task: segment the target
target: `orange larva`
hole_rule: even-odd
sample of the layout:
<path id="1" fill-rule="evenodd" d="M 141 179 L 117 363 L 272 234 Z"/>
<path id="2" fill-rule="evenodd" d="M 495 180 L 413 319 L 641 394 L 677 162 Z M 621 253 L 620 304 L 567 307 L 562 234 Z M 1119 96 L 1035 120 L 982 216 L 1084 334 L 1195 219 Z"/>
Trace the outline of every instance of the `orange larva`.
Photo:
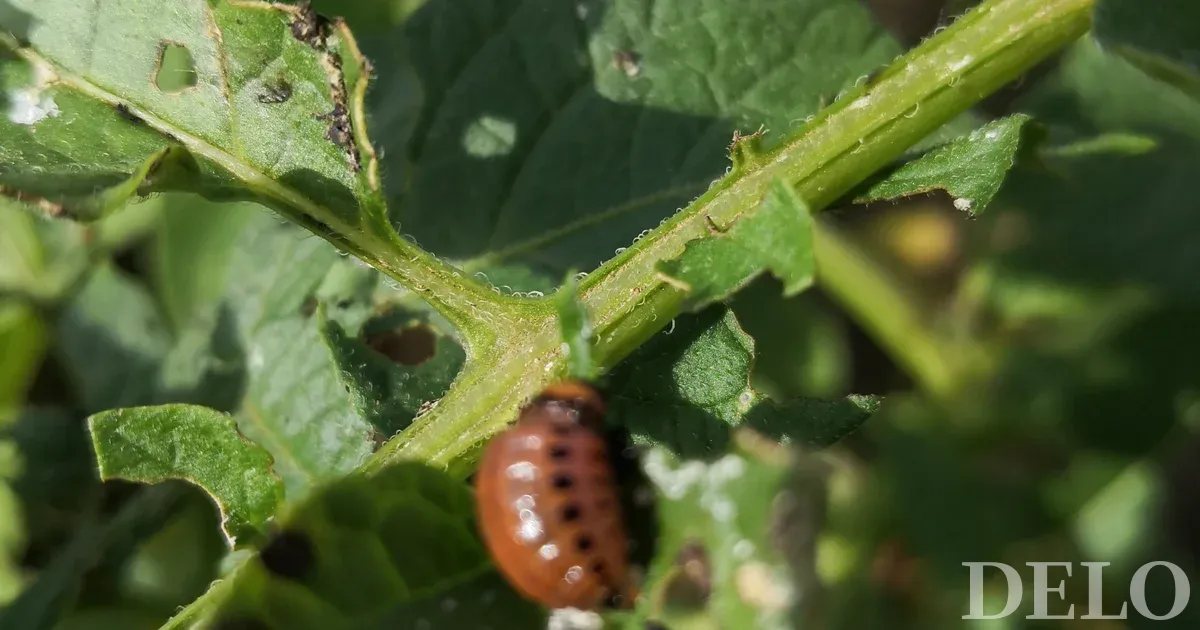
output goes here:
<path id="1" fill-rule="evenodd" d="M 549 387 L 521 411 L 517 424 L 494 438 L 485 449 L 475 478 L 478 519 L 484 541 L 501 573 L 521 594 L 547 607 L 592 610 L 608 605 L 629 606 L 637 595 L 630 578 L 627 539 L 616 483 L 602 431 L 605 408 L 598 391 L 586 384 L 569 380 Z"/>

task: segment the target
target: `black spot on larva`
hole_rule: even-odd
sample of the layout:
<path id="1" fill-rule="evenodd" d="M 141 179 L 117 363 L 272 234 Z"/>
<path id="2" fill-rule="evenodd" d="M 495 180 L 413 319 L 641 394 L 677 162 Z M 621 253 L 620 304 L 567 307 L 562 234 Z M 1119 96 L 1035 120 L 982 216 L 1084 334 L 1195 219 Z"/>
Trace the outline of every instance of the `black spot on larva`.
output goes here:
<path id="1" fill-rule="evenodd" d="M 303 580 L 312 569 L 315 564 L 315 550 L 311 541 L 306 534 L 294 531 L 284 531 L 275 535 L 260 552 L 259 557 L 265 568 L 274 575 L 294 580 Z"/>
<path id="2" fill-rule="evenodd" d="M 592 572 L 600 576 L 604 576 L 606 572 L 606 568 L 605 564 L 601 561 L 597 561 L 592 564 L 591 568 Z"/>
<path id="3" fill-rule="evenodd" d="M 131 110 L 128 105 L 121 103 L 117 103 L 114 107 L 115 112 L 123 119 L 136 125 L 142 125 L 145 121 Z"/>
<path id="4" fill-rule="evenodd" d="M 583 552 L 591 550 L 594 545 L 592 538 L 586 535 L 580 535 L 576 540 L 576 545 L 577 549 Z"/>
<path id="5" fill-rule="evenodd" d="M 558 460 L 564 459 L 569 455 L 570 451 L 565 445 L 559 444 L 552 444 L 547 452 L 550 458 Z"/>
<path id="6" fill-rule="evenodd" d="M 252 618 L 228 618 L 217 621 L 213 630 L 269 630 L 269 626 L 264 622 L 258 619 Z"/>
<path id="7" fill-rule="evenodd" d="M 564 522 L 571 522 L 577 520 L 580 516 L 581 512 L 579 507 L 574 504 L 567 504 L 562 510 L 561 515 Z"/>
<path id="8" fill-rule="evenodd" d="M 551 483 L 554 488 L 562 490 L 568 489 L 573 486 L 573 480 L 570 476 L 563 474 L 557 474 L 552 477 Z"/>

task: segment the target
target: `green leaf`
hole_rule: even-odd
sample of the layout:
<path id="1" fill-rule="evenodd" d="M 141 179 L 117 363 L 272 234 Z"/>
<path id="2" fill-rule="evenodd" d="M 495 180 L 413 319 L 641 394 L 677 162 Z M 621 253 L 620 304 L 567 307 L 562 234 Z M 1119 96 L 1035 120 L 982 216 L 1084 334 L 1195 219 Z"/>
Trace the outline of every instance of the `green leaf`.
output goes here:
<path id="1" fill-rule="evenodd" d="M 259 555 L 249 559 L 230 577 L 166 625 L 166 629 L 211 627 L 213 621 L 257 623 L 258 627 L 283 629 L 480 627 L 496 622 L 511 627 L 540 627 L 545 617 L 538 607 L 519 598 L 491 568 L 491 562 L 476 531 L 472 493 L 466 485 L 424 465 L 408 461 L 368 477 L 353 475 L 324 486 L 278 519 L 280 533 Z"/>
<path id="2" fill-rule="evenodd" d="M 1023 114 L 1017 114 L 990 122 L 967 135 L 936 148 L 888 173 L 854 198 L 856 203 L 898 198 L 943 189 L 953 197 L 955 207 L 974 215 L 984 210 L 995 196 L 1009 171 L 1015 165 L 1030 116 Z"/>
<path id="3" fill-rule="evenodd" d="M 16 412 L 24 401 L 26 390 L 31 383 L 36 370 L 41 361 L 47 340 L 41 317 L 32 307 L 13 302 L 0 301 L 0 345 L 4 350 L 0 355 L 0 430 L 16 417 Z"/>
<path id="4" fill-rule="evenodd" d="M 784 296 L 795 295 L 812 285 L 815 272 L 812 244 L 811 219 L 808 208 L 791 187 L 779 180 L 771 184 L 762 203 L 747 216 L 739 218 L 727 231 L 710 225 L 715 235 L 689 243 L 679 258 L 660 262 L 657 269 L 671 279 L 671 283 L 688 293 L 687 307 L 694 312 L 714 302 L 726 300 L 764 271 L 768 271 L 784 282 Z"/>
<path id="5" fill-rule="evenodd" d="M 69 0 L 11 0 L 11 8 L 0 15 L 0 30 L 19 33 L 21 42 L 6 34 L 0 44 L 14 52 L 0 67 L 10 99 L 9 115 L 0 120 L 0 161 L 12 166 L 0 178 L 4 193 L 33 202 L 50 214 L 92 219 L 119 208 L 129 196 L 157 190 L 191 190 L 212 198 L 259 199 L 311 221 L 357 228 L 383 219 L 377 168 L 358 111 L 365 76 L 350 32 L 304 9 L 281 4 L 206 3 L 141 1 L 114 5 L 82 5 Z"/>
<path id="6" fill-rule="evenodd" d="M 175 331 L 181 330 L 216 307 L 225 286 L 230 254 L 242 229 L 255 213 L 262 212 L 258 206 L 249 203 L 223 204 L 209 202 L 193 195 L 173 194 L 166 197 L 167 210 L 163 216 L 153 243 L 151 271 L 156 294 L 161 302 L 164 315 Z"/>
<path id="7" fill-rule="evenodd" d="M 852 396 L 842 399 L 795 399 L 776 404 L 749 384 L 754 358 L 754 342 L 739 325 L 732 311 L 716 306 L 697 315 L 678 318 L 675 327 L 644 345 L 611 375 L 612 416 L 628 426 L 636 442 L 664 447 L 685 457 L 700 457 L 725 450 L 732 428 L 745 425 L 785 442 L 794 442 L 816 447 L 832 444 L 861 425 L 878 408 L 879 398 L 871 396 Z"/>
<path id="8" fill-rule="evenodd" d="M 814 597 L 813 558 L 816 534 L 822 523 L 822 503 L 811 488 L 799 493 L 801 478 L 806 486 L 822 487 L 817 467 L 800 455 L 793 455 L 745 432 L 731 450 L 714 461 L 679 460 L 663 449 L 653 449 L 644 456 L 643 467 L 656 495 L 661 537 L 648 572 L 644 597 L 639 602 L 636 617 L 658 621 L 669 627 L 773 628 L 807 628 L 803 618 Z M 808 567 L 789 563 L 789 559 L 808 557 Z"/>
<path id="9" fill-rule="evenodd" d="M 755 389 L 777 400 L 799 397 L 832 398 L 849 391 L 852 363 L 848 325 L 819 292 L 811 291 L 783 299 L 781 284 L 773 278 L 764 276 L 737 294 L 729 304 L 743 328 L 755 341 L 755 364 L 751 381 Z"/>
<path id="10" fill-rule="evenodd" d="M 355 468 L 372 449 L 373 426 L 358 413 L 340 378 L 340 369 L 328 345 L 322 339 L 319 322 L 308 304 L 339 256 L 330 245 L 262 212 L 245 230 L 233 254 L 225 294 L 226 303 L 234 312 L 246 357 L 246 383 L 236 416 L 240 430 L 274 456 L 276 471 L 285 481 L 289 500 L 299 499 L 311 485 L 346 473 Z"/>
<path id="11" fill-rule="evenodd" d="M 816 108 L 901 51 L 860 3 L 850 0 L 801 0 L 785 3 L 720 3 L 698 10 L 685 4 L 649 7 L 645 0 L 597 2 L 443 0 L 428 3 L 403 24 L 400 36 L 363 34 L 364 51 L 376 59 L 395 59 L 399 40 L 422 85 L 424 100 L 408 146 L 385 146 L 386 160 L 402 159 L 411 184 L 391 189 L 402 227 L 428 249 L 454 259 L 477 258 L 483 263 L 527 262 L 559 277 L 570 268 L 589 270 L 701 193 L 730 166 L 727 149 L 735 130 L 765 127 L 767 145 L 797 129 Z M 393 110 L 398 88 L 376 92 L 370 104 L 377 118 L 399 121 L 406 113 Z M 410 76 L 398 70 L 397 81 Z"/>
<path id="12" fill-rule="evenodd" d="M 35 406 L 27 404 L 16 421 L 8 430 L 0 430 L 0 436 L 11 440 L 18 449 L 22 464 L 19 474 L 12 479 L 12 486 L 21 500 L 24 521 L 30 534 L 29 545 L 45 544 L 69 536 L 72 529 L 79 521 L 87 518 L 101 490 L 95 467 L 95 459 L 87 434 L 83 416 L 60 407 Z"/>
<path id="13" fill-rule="evenodd" d="M 1002 193 L 1008 212 L 994 219 L 1012 226 L 1010 244 L 995 254 L 997 273 L 1030 286 L 1056 284 L 1068 287 L 1141 287 L 1192 303 L 1200 298 L 1191 268 L 1195 250 L 1189 235 L 1200 229 L 1200 218 L 1178 200 L 1191 198 L 1200 170 L 1194 158 L 1200 151 L 1200 103 L 1143 74 L 1120 56 L 1106 54 L 1092 41 L 1083 41 L 1071 50 L 1054 76 L 1020 102 L 1021 109 L 1045 121 L 1063 139 L 1091 138 L 1106 132 L 1136 133 L 1156 140 L 1156 150 L 1136 157 L 1096 154 L 1053 158 L 1048 169 L 1018 167 Z"/>
<path id="14" fill-rule="evenodd" d="M 44 252 L 37 233 L 33 217 L 19 210 L 16 205 L 4 199 L 0 199 L 0 297 L 13 292 L 28 293 L 34 288 L 43 270 L 44 262 Z"/>
<path id="15" fill-rule="evenodd" d="M 592 354 L 593 335 L 589 317 L 584 306 L 576 299 L 577 284 L 574 273 L 570 273 L 556 293 L 555 300 L 563 342 L 562 348 L 568 364 L 568 376 L 588 382 L 594 381 L 598 375 L 598 368 Z"/>
<path id="16" fill-rule="evenodd" d="M 153 484 L 169 479 L 181 479 L 205 489 L 222 513 L 222 528 L 231 545 L 243 546 L 265 534 L 266 525 L 283 498 L 283 486 L 273 472 L 271 456 L 261 447 L 245 439 L 238 431 L 231 417 L 223 413 L 194 405 L 165 405 L 156 407 L 120 409 L 93 415 L 88 422 L 102 480 L 118 478 Z"/>
<path id="17" fill-rule="evenodd" d="M 1149 74 L 1186 92 L 1196 99 L 1200 99 L 1200 53 L 1195 46 L 1200 39 L 1200 7 L 1188 0 L 1160 0 L 1150 5 L 1132 0 L 1098 0 L 1094 12 L 1093 34 L 1105 47 L 1113 49 Z"/>
<path id="18" fill-rule="evenodd" d="M 103 522 L 85 522 L 67 543 L 61 546 L 52 560 L 39 574 L 37 579 L 8 607 L 0 609 L 0 627 L 27 630 L 50 630 L 61 614 L 72 606 L 77 596 L 85 573 L 106 557 L 122 558 L 132 551 L 137 542 L 162 526 L 181 497 L 180 487 L 164 484 L 144 489 L 125 502 L 115 515 Z"/>
<path id="19" fill-rule="evenodd" d="M 415 365 L 406 365 L 392 360 L 356 338 L 349 336 L 340 325 L 326 317 L 323 307 L 318 313 L 323 341 L 328 346 L 339 369 L 340 380 L 347 388 L 358 414 L 373 425 L 380 435 L 389 438 L 409 425 L 427 404 L 436 402 L 450 385 L 465 360 L 463 350 L 451 340 L 435 333 L 430 327 L 422 325 L 385 333 L 379 343 L 387 349 L 390 344 L 403 345 L 405 333 L 418 338 L 431 337 L 434 347 L 431 355 Z"/>
<path id="20" fill-rule="evenodd" d="M 57 324 L 58 350 L 78 390 L 82 407 L 89 412 L 162 402 L 158 370 L 171 345 L 169 333 L 152 298 L 144 288 L 111 265 L 98 266 L 82 289 L 69 303 Z"/>

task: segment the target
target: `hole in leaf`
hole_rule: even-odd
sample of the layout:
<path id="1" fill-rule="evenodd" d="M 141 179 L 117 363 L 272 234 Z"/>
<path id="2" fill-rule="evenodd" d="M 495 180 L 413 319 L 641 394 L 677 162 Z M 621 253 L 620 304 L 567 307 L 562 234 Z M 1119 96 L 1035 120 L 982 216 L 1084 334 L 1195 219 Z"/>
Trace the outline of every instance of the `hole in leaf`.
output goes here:
<path id="1" fill-rule="evenodd" d="M 424 325 L 414 325 L 397 330 L 388 331 L 369 336 L 366 340 L 368 346 L 400 365 L 412 366 L 419 365 L 433 357 L 436 351 L 437 337 L 434 332 Z"/>
<path id="2" fill-rule="evenodd" d="M 180 44 L 169 42 L 162 42 L 159 47 L 158 69 L 155 78 L 155 85 L 162 91 L 170 93 L 177 93 L 196 86 L 198 80 L 192 55 L 186 47 Z"/>
<path id="3" fill-rule="evenodd" d="M 305 533 L 292 531 L 285 531 L 277 534 L 262 550 L 259 557 L 266 569 L 275 575 L 295 580 L 301 580 L 313 567 L 316 561 L 313 543 Z"/>

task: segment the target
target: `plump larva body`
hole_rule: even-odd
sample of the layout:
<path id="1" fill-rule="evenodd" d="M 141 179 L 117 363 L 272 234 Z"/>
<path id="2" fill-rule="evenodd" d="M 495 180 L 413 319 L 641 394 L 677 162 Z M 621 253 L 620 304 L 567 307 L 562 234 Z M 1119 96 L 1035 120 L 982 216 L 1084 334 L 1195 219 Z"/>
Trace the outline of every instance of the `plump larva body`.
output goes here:
<path id="1" fill-rule="evenodd" d="M 523 409 L 517 424 L 494 438 L 485 449 L 476 476 L 477 513 L 482 535 L 498 567 L 512 585 L 525 596 L 550 608 L 596 609 L 608 603 L 627 607 L 637 595 L 630 583 L 627 542 L 619 499 L 607 448 L 601 433 L 605 409 L 599 394 L 588 385 L 570 381 L 550 387 Z"/>

